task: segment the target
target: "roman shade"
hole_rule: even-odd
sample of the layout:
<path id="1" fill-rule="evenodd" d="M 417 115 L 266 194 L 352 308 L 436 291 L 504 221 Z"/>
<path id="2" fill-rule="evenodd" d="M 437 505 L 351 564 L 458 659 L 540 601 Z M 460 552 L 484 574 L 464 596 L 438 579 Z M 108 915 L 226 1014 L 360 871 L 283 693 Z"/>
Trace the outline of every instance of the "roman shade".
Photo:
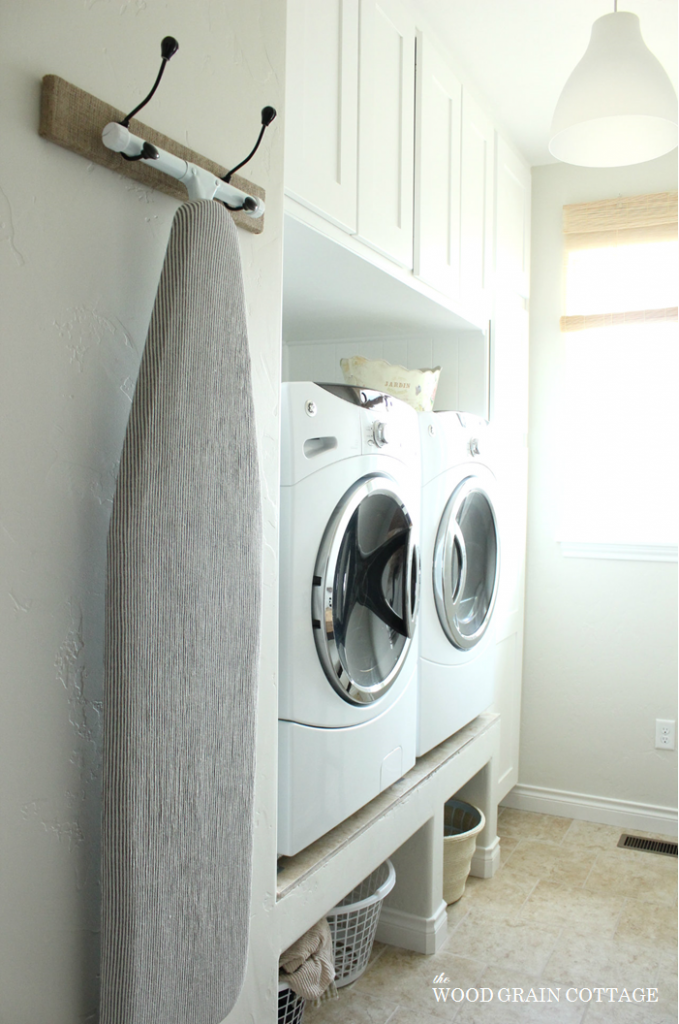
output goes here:
<path id="1" fill-rule="evenodd" d="M 635 275 L 630 259 L 631 247 L 677 242 L 677 191 L 654 194 L 631 196 L 564 206 L 563 213 L 564 252 L 567 287 L 572 283 L 579 254 L 584 255 L 583 250 L 611 250 L 625 247 L 626 251 L 616 254 L 609 252 L 609 258 L 598 264 L 614 276 L 627 260 L 627 274 Z M 675 297 L 675 289 L 670 282 L 665 288 L 660 275 L 656 275 L 657 287 L 645 290 L 657 300 L 651 308 L 646 302 L 640 309 L 641 289 L 623 287 L 624 297 L 613 301 L 607 298 L 611 290 L 600 286 L 601 308 L 576 309 L 579 299 L 567 299 L 566 314 L 559 319 L 562 333 L 607 327 L 677 320 L 677 306 L 670 301 Z M 589 273 L 596 273 L 594 255 L 591 251 L 588 263 Z M 626 296 L 630 308 L 619 308 Z"/>

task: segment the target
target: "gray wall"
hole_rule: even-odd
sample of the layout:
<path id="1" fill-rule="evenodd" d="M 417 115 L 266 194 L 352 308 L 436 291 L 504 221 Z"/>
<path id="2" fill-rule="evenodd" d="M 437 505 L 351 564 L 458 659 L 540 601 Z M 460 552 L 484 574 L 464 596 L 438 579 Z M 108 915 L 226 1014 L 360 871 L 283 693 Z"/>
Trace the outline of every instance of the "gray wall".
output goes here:
<path id="1" fill-rule="evenodd" d="M 589 170 L 561 164 L 533 168 L 531 325 L 530 332 L 530 464 L 525 648 L 520 783 L 643 806 L 676 807 L 677 754 L 654 749 L 655 718 L 676 718 L 677 563 L 564 559 L 557 540 L 559 506 L 554 454 L 557 449 L 558 433 L 562 253 L 561 218 L 563 204 L 677 189 L 677 150 L 665 157 L 639 166 L 612 170 Z"/>
<path id="2" fill-rule="evenodd" d="M 2 318 L 0 512 L 0 600 L 2 861 L 0 1020 L 9 1024 L 66 1024 L 95 1019 L 98 969 L 100 750 L 105 539 L 118 460 L 144 340 L 176 202 L 42 140 L 37 133 L 41 77 L 52 72 L 113 104 L 129 110 L 148 92 L 160 65 L 160 38 L 173 33 L 181 45 L 143 119 L 171 137 L 229 166 L 246 156 L 257 136 L 261 106 L 283 107 L 285 4 L 274 0 L 37 0 L 3 5 L 0 72 L 4 111 L 0 183 L 0 260 L 3 283 Z M 247 174 L 267 189 L 266 230 L 260 237 L 241 232 L 265 506 L 265 564 L 264 633 L 259 710 L 260 737 L 252 942 L 259 951 L 275 943 L 263 915 L 275 882 L 276 586 L 283 116 L 270 129 Z M 244 999 L 276 985 L 270 964 L 252 957 Z"/>

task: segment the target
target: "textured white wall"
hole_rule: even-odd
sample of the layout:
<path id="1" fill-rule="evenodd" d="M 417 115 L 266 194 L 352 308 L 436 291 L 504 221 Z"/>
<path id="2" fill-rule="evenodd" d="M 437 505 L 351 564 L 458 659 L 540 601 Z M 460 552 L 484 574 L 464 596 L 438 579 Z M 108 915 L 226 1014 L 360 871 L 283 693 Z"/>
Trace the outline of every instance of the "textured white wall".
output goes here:
<path id="1" fill-rule="evenodd" d="M 526 612 L 520 779 L 523 784 L 676 809 L 677 753 L 654 750 L 655 718 L 676 718 L 677 652 L 677 564 L 624 561 L 603 561 L 563 558 L 556 540 L 559 508 L 554 458 L 558 433 L 562 246 L 561 220 L 563 204 L 677 188 L 677 150 L 664 158 L 634 167 L 611 170 L 589 170 L 561 164 L 533 168 L 532 284 L 530 334 L 530 462 Z"/>
<path id="2" fill-rule="evenodd" d="M 257 136 L 261 106 L 283 107 L 285 3 L 274 0 L 41 0 L 3 5 L 0 86 L 3 98 L 3 139 L 0 172 L 0 271 L 3 281 L 2 317 L 0 511 L 0 657 L 2 662 L 0 770 L 3 895 L 0 958 L 0 1019 L 8 1024 L 68 1024 L 95 1019 L 98 962 L 100 757 L 105 540 L 118 460 L 144 340 L 176 202 L 42 140 L 37 135 L 40 79 L 52 72 L 113 104 L 129 110 L 148 92 L 159 67 L 161 37 L 175 34 L 181 45 L 142 120 L 227 166 L 245 157 Z M 272 125 L 247 174 L 267 189 L 266 230 L 260 237 L 239 231 L 244 267 L 265 500 L 265 557 L 264 648 L 261 665 L 253 947 L 277 953 L 266 918 L 275 882 L 276 586 L 283 116 Z M 274 1000 L 275 982 L 269 957 L 254 957 L 242 1002 Z M 231 1019 L 251 1019 L 246 1010 L 236 1009 Z"/>

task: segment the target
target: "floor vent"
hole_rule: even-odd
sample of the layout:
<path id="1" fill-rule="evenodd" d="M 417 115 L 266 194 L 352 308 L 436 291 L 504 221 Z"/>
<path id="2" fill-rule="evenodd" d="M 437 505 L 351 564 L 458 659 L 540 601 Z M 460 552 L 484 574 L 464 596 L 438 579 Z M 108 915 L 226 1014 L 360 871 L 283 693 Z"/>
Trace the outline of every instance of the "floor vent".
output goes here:
<path id="1" fill-rule="evenodd" d="M 678 853 L 677 843 L 648 839 L 630 835 L 622 834 L 617 845 L 619 847 L 670 856 L 677 857 Z"/>

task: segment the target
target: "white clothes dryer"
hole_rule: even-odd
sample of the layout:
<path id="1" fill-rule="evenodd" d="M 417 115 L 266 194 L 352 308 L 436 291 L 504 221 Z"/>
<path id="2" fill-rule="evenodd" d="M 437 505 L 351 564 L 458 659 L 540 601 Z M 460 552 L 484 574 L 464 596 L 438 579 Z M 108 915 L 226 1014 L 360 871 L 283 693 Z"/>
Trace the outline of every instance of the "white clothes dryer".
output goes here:
<path id="1" fill-rule="evenodd" d="M 500 567 L 500 531 L 497 512 L 497 484 L 487 460 L 489 447 L 488 424 L 476 416 L 452 412 L 419 414 L 422 459 L 422 593 L 419 637 L 418 728 L 417 757 L 422 755 L 469 723 L 492 703 L 494 697 L 495 651 L 493 614 L 498 590 Z"/>
<path id="2" fill-rule="evenodd" d="M 281 413 L 282 449 L 281 475 L 278 853 L 291 856 L 349 816 L 406 773 L 415 762 L 417 646 L 413 643 L 419 594 L 420 449 L 417 414 L 403 402 L 374 391 L 344 386 L 296 382 L 283 383 Z"/>

